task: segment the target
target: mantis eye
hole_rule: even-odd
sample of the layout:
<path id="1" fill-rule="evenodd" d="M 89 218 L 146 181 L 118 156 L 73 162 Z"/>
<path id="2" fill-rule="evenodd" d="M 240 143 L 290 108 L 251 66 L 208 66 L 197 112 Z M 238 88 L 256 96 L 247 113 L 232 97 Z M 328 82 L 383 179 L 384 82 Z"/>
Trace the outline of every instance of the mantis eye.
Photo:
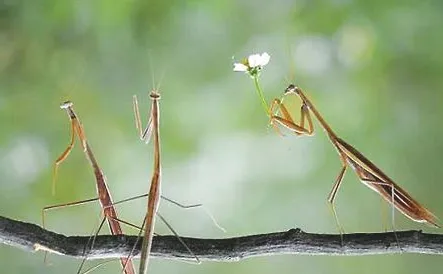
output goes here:
<path id="1" fill-rule="evenodd" d="M 284 93 L 286 94 L 296 92 L 297 88 L 294 84 L 291 84 L 286 88 Z"/>
<path id="2" fill-rule="evenodd" d="M 66 101 L 64 102 L 60 105 L 60 106 L 61 109 L 65 109 L 69 108 L 73 106 L 73 103 L 70 101 Z"/>
<path id="3" fill-rule="evenodd" d="M 160 99 L 160 95 L 157 91 L 153 90 L 154 91 L 151 91 L 150 95 L 149 95 L 151 99 Z"/>

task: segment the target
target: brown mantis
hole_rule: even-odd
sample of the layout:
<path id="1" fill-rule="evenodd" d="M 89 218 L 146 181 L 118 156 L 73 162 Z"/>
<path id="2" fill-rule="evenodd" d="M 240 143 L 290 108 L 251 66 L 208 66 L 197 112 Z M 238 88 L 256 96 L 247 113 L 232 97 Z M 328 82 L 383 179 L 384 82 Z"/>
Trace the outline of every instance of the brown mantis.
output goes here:
<path id="1" fill-rule="evenodd" d="M 339 188 L 347 168 L 350 167 L 355 171 L 361 182 L 380 195 L 385 201 L 389 203 L 407 217 L 416 222 L 423 223 L 439 228 L 436 218 L 432 213 L 413 198 L 409 194 L 386 175 L 382 171 L 355 148 L 336 135 L 301 89 L 291 83 L 285 90 L 284 96 L 294 94 L 298 96 L 302 102 L 300 124 L 296 124 L 290 115 L 282 100 L 274 99 L 269 109 L 270 124 L 277 128 L 275 122 L 288 129 L 297 135 L 312 135 L 314 130 L 310 114 L 312 112 L 326 133 L 339 155 L 342 164 L 342 168 L 328 197 L 328 201 L 332 207 L 334 215 L 338 225 L 338 220 L 334 206 L 334 201 Z M 275 114 L 276 112 L 276 107 L 280 110 L 282 117 Z M 308 128 L 303 127 L 306 119 L 308 122 Z"/>
<path id="2" fill-rule="evenodd" d="M 152 175 L 147 206 L 147 211 L 142 225 L 144 232 L 141 249 L 139 272 L 141 274 L 147 273 L 149 258 L 153 240 L 156 215 L 162 220 L 175 235 L 188 252 L 193 255 L 197 263 L 201 263 L 197 257 L 166 221 L 158 212 L 160 202 L 160 198 L 167 199 L 161 195 L 161 183 L 160 138 L 159 123 L 160 125 L 160 109 L 159 105 L 160 95 L 157 89 L 153 89 L 149 95 L 152 103 L 149 117 L 147 125 L 144 131 L 142 128 L 140 114 L 137 97 L 133 95 L 133 108 L 134 112 L 136 129 L 138 130 L 140 139 L 148 144 L 153 136 L 154 158 L 153 174 Z M 220 226 L 209 212 L 205 210 L 207 215 L 210 217 L 216 227 L 225 232 L 225 229 Z M 170 202 L 172 200 L 166 199 Z M 139 236 L 140 236 L 142 232 L 141 230 Z"/>
<path id="3" fill-rule="evenodd" d="M 160 202 L 161 190 L 161 172 L 160 151 L 159 114 L 159 105 L 160 95 L 156 90 L 152 90 L 149 96 L 152 101 L 151 110 L 148 123 L 146 129 L 143 131 L 141 124 L 140 113 L 139 111 L 137 98 L 134 94 L 133 101 L 136 127 L 139 131 L 140 139 L 148 143 L 153 134 L 154 150 L 154 165 L 147 207 L 147 212 L 143 222 L 144 234 L 141 250 L 141 257 L 139 269 L 139 273 L 143 274 L 147 273 L 149 257 L 152 245 L 152 241 L 154 233 L 155 219 L 156 214 L 157 214 Z"/>
<path id="4" fill-rule="evenodd" d="M 55 192 L 55 185 L 58 167 L 68 156 L 72 150 L 75 142 L 75 136 L 78 136 L 85 154 L 93 169 L 96 180 L 96 187 L 99 198 L 95 198 L 71 203 L 67 204 L 47 207 L 43 208 L 43 212 L 49 209 L 64 206 L 69 206 L 87 203 L 98 199 L 102 208 L 104 216 L 106 219 L 113 235 L 119 235 L 123 234 L 116 211 L 114 207 L 110 192 L 106 182 L 106 179 L 87 141 L 83 127 L 73 108 L 73 104 L 71 101 L 67 101 L 60 105 L 60 109 L 65 109 L 71 122 L 71 139 L 69 145 L 56 161 L 54 166 L 53 177 L 54 178 L 53 183 L 52 191 Z M 125 274 L 135 274 L 134 265 L 131 258 L 123 258 L 120 259 Z M 44 222 L 44 214 L 42 217 Z"/>

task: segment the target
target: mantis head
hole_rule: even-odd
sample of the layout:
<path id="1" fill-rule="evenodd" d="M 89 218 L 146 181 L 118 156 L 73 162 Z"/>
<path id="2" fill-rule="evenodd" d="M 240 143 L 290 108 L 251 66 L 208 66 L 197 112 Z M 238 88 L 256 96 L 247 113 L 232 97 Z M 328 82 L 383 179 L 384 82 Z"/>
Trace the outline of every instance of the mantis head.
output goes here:
<path id="1" fill-rule="evenodd" d="M 298 94 L 300 93 L 300 89 L 296 86 L 294 84 L 290 84 L 285 90 L 284 94 L 286 95 L 293 94 L 293 93 Z"/>

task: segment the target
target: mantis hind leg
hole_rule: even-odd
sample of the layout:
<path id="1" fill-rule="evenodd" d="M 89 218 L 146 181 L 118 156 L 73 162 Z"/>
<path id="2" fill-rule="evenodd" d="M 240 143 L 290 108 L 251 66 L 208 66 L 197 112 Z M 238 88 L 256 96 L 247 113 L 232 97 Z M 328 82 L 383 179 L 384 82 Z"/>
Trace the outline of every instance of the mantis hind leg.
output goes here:
<path id="1" fill-rule="evenodd" d="M 201 264 L 201 262 L 200 260 L 190 248 L 178 234 L 166 220 L 162 215 L 157 212 L 157 215 L 168 228 L 175 236 L 181 244 L 182 244 L 192 257 L 196 258 L 195 259 L 196 264 Z"/>
<path id="2" fill-rule="evenodd" d="M 381 213 L 382 229 L 386 232 L 388 232 L 388 215 L 386 211 L 386 204 L 384 202 L 383 198 L 380 198 L 380 209 Z"/>
<path id="3" fill-rule="evenodd" d="M 342 164 L 342 168 L 336 179 L 332 189 L 327 199 L 332 213 L 334 217 L 338 231 L 339 231 L 341 239 L 341 243 L 343 246 L 343 238 L 344 230 L 339 221 L 337 213 L 335 207 L 335 199 L 342 182 L 344 176 L 347 168 L 346 156 L 340 153 L 339 155 Z"/>
<path id="4" fill-rule="evenodd" d="M 390 201 L 392 210 L 391 215 L 391 224 L 394 235 L 397 245 L 400 250 L 402 250 L 400 243 L 398 238 L 397 231 L 395 224 L 395 196 L 396 198 L 395 191 L 395 187 L 393 184 L 377 181 L 379 180 L 363 179 L 361 180 L 365 182 L 365 183 L 374 185 L 378 186 L 382 185 L 383 186 L 388 186 L 391 190 L 391 199 Z"/>
<path id="5" fill-rule="evenodd" d="M 210 210 L 206 208 L 203 204 L 200 203 L 196 204 L 183 204 L 165 196 L 161 195 L 160 198 L 168 202 L 181 208 L 186 210 L 189 209 L 201 208 L 204 212 L 211 220 L 212 222 L 215 226 L 216 227 L 223 232 L 226 232 L 226 229 L 218 223 L 218 222 Z M 103 209 L 109 208 L 119 204 L 135 200 L 149 196 L 149 193 L 144 193 L 146 194 L 143 194 L 128 198 L 115 202 L 109 205 L 103 207 Z M 130 224 L 125 224 L 133 227 L 135 226 L 131 224 Z M 117 220 L 123 223 L 125 223 L 123 221 L 119 220 Z"/>
<path id="6" fill-rule="evenodd" d="M 94 246 L 96 238 L 104 224 L 106 220 L 106 217 L 103 217 L 95 234 L 88 239 L 88 241 L 83 250 L 83 258 L 77 272 L 77 274 L 80 274 L 83 267 L 87 259 L 88 253 Z M 90 244 L 90 246 L 88 245 Z M 89 246 L 89 249 L 88 247 Z"/>
<path id="7" fill-rule="evenodd" d="M 335 207 L 335 201 L 336 195 L 341 185 L 347 166 L 348 165 L 344 165 L 341 170 L 338 176 L 337 177 L 333 187 L 328 197 L 328 203 L 331 211 L 334 217 L 338 231 L 339 231 L 341 239 L 341 243 L 343 246 L 343 238 L 344 230 L 340 223 Z"/>
<path id="8" fill-rule="evenodd" d="M 98 198 L 93 198 L 89 199 L 78 201 L 67 203 L 59 204 L 55 205 L 47 206 L 43 208 L 41 213 L 42 223 L 42 227 L 45 228 L 46 226 L 45 219 L 46 211 L 65 207 L 81 205 L 96 201 L 98 201 Z M 48 258 L 47 260 L 48 254 L 47 250 L 44 255 L 44 263 L 47 264 L 48 264 Z"/>

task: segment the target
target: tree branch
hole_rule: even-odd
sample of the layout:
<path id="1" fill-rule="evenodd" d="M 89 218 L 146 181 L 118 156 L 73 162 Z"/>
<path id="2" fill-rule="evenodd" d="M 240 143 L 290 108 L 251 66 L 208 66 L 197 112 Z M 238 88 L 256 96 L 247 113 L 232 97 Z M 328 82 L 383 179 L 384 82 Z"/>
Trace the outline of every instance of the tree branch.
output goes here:
<path id="1" fill-rule="evenodd" d="M 422 233 L 421 231 L 402 231 L 382 233 L 366 233 L 344 234 L 342 245 L 340 235 L 306 233 L 298 229 L 290 229 L 289 231 L 221 239 L 206 239 L 182 237 L 183 240 L 201 261 L 236 261 L 251 257 L 285 254 L 310 255 L 364 255 L 400 253 L 443 254 L 443 235 Z M 0 216 L 0 242 L 29 251 L 45 250 L 49 252 L 78 258 L 82 258 L 85 246 L 90 242 L 90 236 L 66 236 L 46 230 L 37 225 L 14 220 Z M 96 238 L 93 248 L 88 255 L 88 260 L 108 258 L 116 258 L 128 255 L 137 241 L 137 236 L 117 236 L 103 235 Z M 160 258 L 173 259 L 187 259 L 192 260 L 193 256 L 188 252 L 175 236 L 156 236 L 153 241 L 152 256 Z M 135 250 L 135 257 L 139 254 L 141 240 Z"/>

